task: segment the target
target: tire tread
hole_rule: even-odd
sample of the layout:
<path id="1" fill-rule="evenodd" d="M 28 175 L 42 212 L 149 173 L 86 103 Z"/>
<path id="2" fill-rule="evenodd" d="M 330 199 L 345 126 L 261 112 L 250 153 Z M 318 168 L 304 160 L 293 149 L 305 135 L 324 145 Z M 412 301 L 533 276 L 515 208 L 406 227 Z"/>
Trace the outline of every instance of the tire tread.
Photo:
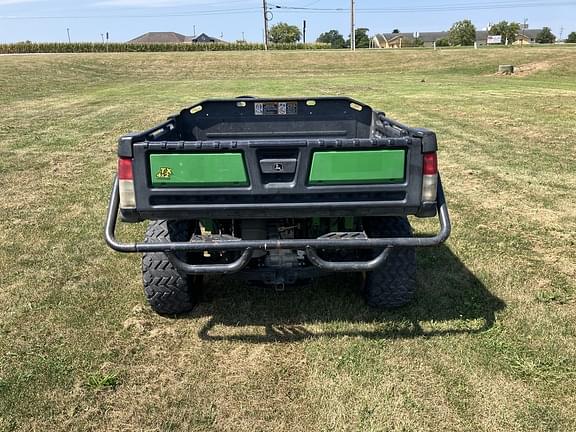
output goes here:
<path id="1" fill-rule="evenodd" d="M 144 253 L 142 259 L 142 271 L 144 291 L 145 296 L 152 309 L 159 314 L 176 315 L 191 312 L 196 302 L 192 278 L 187 275 L 179 273 L 164 253 Z M 190 224 L 185 221 L 174 221 L 158 220 L 151 221 L 146 232 L 145 243 L 151 243 L 188 241 L 190 237 Z"/>
<path id="2" fill-rule="evenodd" d="M 416 256 L 414 248 L 397 247 L 392 249 L 388 258 L 379 268 L 367 274 L 365 284 L 364 294 L 367 303 L 372 307 L 383 309 L 395 309 L 406 305 L 413 301 L 416 290 Z M 365 228 L 368 235 L 374 237 L 412 237 L 412 230 L 407 217 L 386 217 L 384 218 L 365 218 Z"/>

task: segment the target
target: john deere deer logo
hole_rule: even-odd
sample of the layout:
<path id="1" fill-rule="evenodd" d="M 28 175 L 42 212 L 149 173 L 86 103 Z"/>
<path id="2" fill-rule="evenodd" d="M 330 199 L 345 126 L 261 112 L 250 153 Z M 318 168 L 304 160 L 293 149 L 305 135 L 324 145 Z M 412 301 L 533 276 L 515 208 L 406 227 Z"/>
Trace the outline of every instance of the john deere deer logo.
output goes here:
<path id="1" fill-rule="evenodd" d="M 165 179 L 169 180 L 173 174 L 173 170 L 171 168 L 165 167 L 161 167 L 156 175 L 156 178 L 161 179 Z"/>

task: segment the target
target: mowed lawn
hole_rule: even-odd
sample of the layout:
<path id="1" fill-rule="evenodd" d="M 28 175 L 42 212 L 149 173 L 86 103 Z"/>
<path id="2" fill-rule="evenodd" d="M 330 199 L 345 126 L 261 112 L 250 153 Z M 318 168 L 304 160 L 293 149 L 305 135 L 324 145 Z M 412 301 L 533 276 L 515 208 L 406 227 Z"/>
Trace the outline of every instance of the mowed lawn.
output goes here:
<path id="1" fill-rule="evenodd" d="M 576 431 L 576 47 L 467 50 L 413 50 L 342 52 L 264 52 L 0 56 L 0 276 L 0 431 L 136 430 L 149 431 Z M 115 254 L 104 245 L 102 227 L 116 161 L 115 140 L 125 132 L 144 129 L 199 99 L 242 95 L 279 96 L 349 95 L 377 107 L 404 123 L 438 131 L 440 163 L 454 226 L 453 235 L 444 247 L 419 251 L 418 296 L 414 305 L 391 313 L 367 309 L 359 295 L 360 276 L 330 277 L 317 283 L 280 292 L 239 283 L 232 277 L 208 280 L 203 301 L 192 314 L 175 320 L 158 316 L 149 310 L 141 293 L 140 256 Z M 495 75 L 499 64 L 515 64 L 521 68 L 517 77 Z M 123 228 L 123 238 L 141 238 L 144 225 Z M 419 233 L 434 232 L 436 221 L 413 221 Z"/>

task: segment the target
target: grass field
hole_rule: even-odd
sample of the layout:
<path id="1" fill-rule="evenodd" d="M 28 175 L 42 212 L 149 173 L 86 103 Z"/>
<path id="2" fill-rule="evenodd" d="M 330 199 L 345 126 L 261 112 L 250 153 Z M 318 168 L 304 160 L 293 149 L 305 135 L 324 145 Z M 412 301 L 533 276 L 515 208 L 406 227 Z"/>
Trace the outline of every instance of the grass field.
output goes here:
<path id="1" fill-rule="evenodd" d="M 576 48 L 520 49 L 420 51 L 122 54 L 0 57 L 0 167 L 2 228 L 0 235 L 0 431 L 138 430 L 145 431 L 576 431 Z M 435 129 L 439 135 L 441 168 L 454 225 L 453 236 L 444 247 L 419 251 L 418 295 L 414 305 L 390 314 L 365 308 L 358 291 L 358 277 L 332 277 L 312 285 L 279 292 L 239 284 L 232 278 L 209 281 L 204 300 L 191 315 L 175 320 L 154 315 L 145 304 L 141 291 L 139 256 L 114 254 L 102 241 L 102 224 L 115 166 L 115 139 L 123 133 L 147 127 L 200 98 L 243 95 L 350 95 L 381 109 L 404 123 Z M 517 77 L 494 75 L 499 63 L 521 66 Z M 413 221 L 420 232 L 431 232 L 436 226 L 430 221 Z M 131 226 L 122 235 L 138 237 L 143 226 Z"/>

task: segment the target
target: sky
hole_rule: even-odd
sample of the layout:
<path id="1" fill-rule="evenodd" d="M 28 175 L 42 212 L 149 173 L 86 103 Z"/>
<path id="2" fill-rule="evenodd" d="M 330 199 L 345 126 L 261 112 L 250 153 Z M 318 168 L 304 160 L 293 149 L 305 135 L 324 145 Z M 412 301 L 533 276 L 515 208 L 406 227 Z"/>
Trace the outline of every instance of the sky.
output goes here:
<path id="1" fill-rule="evenodd" d="M 203 33 L 229 41 L 243 40 L 261 42 L 263 37 L 263 0 L 0 0 L 0 43 L 23 41 L 67 41 L 69 31 L 71 41 L 100 41 L 107 32 L 111 42 L 123 42 L 150 31 L 171 31 L 190 36 Z M 565 37 L 576 29 L 576 0 L 437 0 L 433 1 L 417 0 L 390 1 L 386 0 L 356 0 L 357 26 L 368 28 L 371 35 L 398 29 L 403 32 L 447 31 L 456 20 L 469 19 L 481 30 L 489 24 L 503 20 L 522 22 L 526 19 L 530 28 L 550 27 L 555 35 Z M 307 41 L 314 41 L 321 32 L 336 29 L 347 37 L 350 29 L 350 0 L 267 0 L 270 8 L 270 26 L 282 21 L 302 27 L 303 20 L 307 20 Z"/>

